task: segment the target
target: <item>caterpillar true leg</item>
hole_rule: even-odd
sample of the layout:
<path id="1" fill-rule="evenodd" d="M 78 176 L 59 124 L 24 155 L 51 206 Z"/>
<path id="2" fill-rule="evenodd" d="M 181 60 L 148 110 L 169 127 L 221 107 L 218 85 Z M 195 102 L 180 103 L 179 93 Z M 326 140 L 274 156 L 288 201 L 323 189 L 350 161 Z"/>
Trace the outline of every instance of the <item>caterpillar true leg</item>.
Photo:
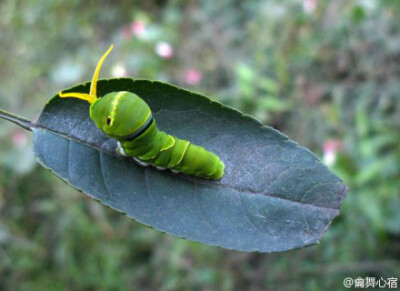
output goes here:
<path id="1" fill-rule="evenodd" d="M 124 150 L 123 147 L 122 147 L 120 142 L 118 140 L 117 145 L 117 152 L 121 155 L 126 157 L 128 155 L 126 155 Z"/>

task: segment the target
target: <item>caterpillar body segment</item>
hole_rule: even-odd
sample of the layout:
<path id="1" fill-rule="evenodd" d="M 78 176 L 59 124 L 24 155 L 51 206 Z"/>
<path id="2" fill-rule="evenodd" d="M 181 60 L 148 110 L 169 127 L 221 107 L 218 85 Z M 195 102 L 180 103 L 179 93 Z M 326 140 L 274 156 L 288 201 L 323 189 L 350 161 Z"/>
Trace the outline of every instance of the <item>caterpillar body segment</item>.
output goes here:
<path id="1" fill-rule="evenodd" d="M 142 164 L 144 163 L 152 165 L 161 170 L 167 168 L 176 172 L 211 179 L 220 179 L 224 171 L 224 165 L 217 155 L 185 140 L 179 139 L 157 129 L 157 128 L 154 120 L 152 125 L 140 136 L 132 140 L 119 141 L 125 155 L 135 157 L 138 162 Z"/>
<path id="2" fill-rule="evenodd" d="M 218 156 L 202 147 L 178 138 L 161 131 L 157 128 L 155 120 L 149 107 L 146 102 L 134 93 L 125 91 L 116 92 L 112 92 L 100 98 L 96 95 L 96 87 L 100 69 L 102 64 L 112 48 L 112 45 L 109 50 L 103 55 L 98 64 L 94 73 L 89 93 L 70 92 L 66 93 L 60 92 L 59 97 L 64 98 L 71 97 L 85 100 L 90 103 L 90 117 L 98 128 L 112 138 L 118 140 L 118 146 L 117 150 L 121 155 L 133 157 L 140 165 L 145 166 L 151 165 L 160 170 L 169 169 L 174 172 L 178 172 L 203 178 L 217 180 L 222 178 L 225 166 Z"/>

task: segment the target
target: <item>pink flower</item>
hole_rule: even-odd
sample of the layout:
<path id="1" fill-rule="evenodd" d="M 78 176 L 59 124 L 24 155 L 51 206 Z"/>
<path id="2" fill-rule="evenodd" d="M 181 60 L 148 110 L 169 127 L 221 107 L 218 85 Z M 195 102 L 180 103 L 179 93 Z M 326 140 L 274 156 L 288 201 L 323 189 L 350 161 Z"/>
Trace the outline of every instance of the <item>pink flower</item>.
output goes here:
<path id="1" fill-rule="evenodd" d="M 303 9 L 305 13 L 310 14 L 311 14 L 316 10 L 317 6 L 317 0 L 304 0 L 303 3 Z"/>
<path id="2" fill-rule="evenodd" d="M 194 69 L 193 68 L 185 71 L 184 76 L 184 82 L 189 85 L 195 85 L 199 83 L 202 79 L 202 72 L 196 69 Z"/>
<path id="3" fill-rule="evenodd" d="M 125 39 L 129 39 L 133 36 L 132 35 L 131 31 L 129 27 L 123 27 L 122 30 L 122 37 Z"/>
<path id="4" fill-rule="evenodd" d="M 12 141 L 15 146 L 20 147 L 24 147 L 27 143 L 28 141 L 26 133 L 23 131 L 18 131 L 20 130 L 16 131 L 15 131 L 12 136 Z"/>
<path id="5" fill-rule="evenodd" d="M 139 20 L 136 20 L 132 22 L 131 27 L 131 33 L 135 36 L 139 38 L 142 38 L 144 36 L 146 29 L 145 23 L 143 21 Z"/>
<path id="6" fill-rule="evenodd" d="M 342 141 L 337 139 L 331 139 L 333 140 L 328 140 L 324 142 L 323 147 L 323 162 L 328 166 L 332 166 L 335 164 L 337 157 L 337 153 L 342 150 Z"/>
<path id="7" fill-rule="evenodd" d="M 161 58 L 168 59 L 172 57 L 174 53 L 174 50 L 171 44 L 170 44 L 167 42 L 161 41 L 157 43 L 155 47 L 155 51 Z"/>

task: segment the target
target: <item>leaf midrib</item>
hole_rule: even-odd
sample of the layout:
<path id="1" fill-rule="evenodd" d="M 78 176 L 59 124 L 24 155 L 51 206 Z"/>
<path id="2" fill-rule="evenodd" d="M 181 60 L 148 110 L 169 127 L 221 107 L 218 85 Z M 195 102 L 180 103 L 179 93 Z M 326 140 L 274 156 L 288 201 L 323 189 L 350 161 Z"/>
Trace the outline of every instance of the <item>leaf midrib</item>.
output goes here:
<path id="1" fill-rule="evenodd" d="M 307 203 L 301 201 L 293 200 L 268 193 L 261 193 L 251 189 L 243 189 L 230 186 L 232 185 L 221 183 L 215 183 L 200 179 L 186 177 L 182 174 L 179 178 L 192 183 L 200 185 L 207 185 L 211 187 L 234 190 L 241 193 L 247 193 L 251 195 L 259 195 L 290 202 L 307 206 L 320 209 L 324 209 L 330 211 L 334 210 L 336 214 L 339 212 L 338 208 L 311 204 Z M 36 123 L 32 123 L 31 127 L 34 133 L 34 129 L 41 129 L 58 135 L 64 138 L 84 145 L 109 155 L 120 158 L 123 158 L 115 152 L 115 153 L 102 149 L 95 145 L 85 141 L 77 139 L 73 137 L 68 136 L 61 132 L 43 126 Z M 341 197 L 346 190 L 346 186 L 344 186 L 339 195 Z"/>

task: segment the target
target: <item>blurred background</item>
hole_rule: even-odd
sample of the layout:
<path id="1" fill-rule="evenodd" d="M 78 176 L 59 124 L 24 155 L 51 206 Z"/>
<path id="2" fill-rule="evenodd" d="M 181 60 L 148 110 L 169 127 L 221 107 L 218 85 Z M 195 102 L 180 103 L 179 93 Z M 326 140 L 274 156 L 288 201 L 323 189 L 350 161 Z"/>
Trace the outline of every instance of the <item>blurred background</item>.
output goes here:
<path id="1" fill-rule="evenodd" d="M 102 69 L 102 78 L 126 76 L 163 80 L 206 95 L 254 116 L 283 132 L 318 155 L 350 188 L 341 210 L 319 245 L 280 254 L 243 253 L 202 245 L 159 233 L 99 204 L 71 188 L 33 161 L 31 134 L 5 121 L 0 120 L 0 290 L 121 290 L 125 289 L 160 290 L 305 290 L 341 290 L 344 277 L 400 277 L 400 17 L 400 1 L 390 0 L 335 1 L 305 0 L 280 1 L 276 0 L 247 1 L 231 0 L 182 1 L 178 0 L 118 1 L 39 0 L 35 1 L 2 0 L 0 4 L 0 108 L 35 120 L 48 99 L 62 89 L 90 79 L 98 59 L 112 43 L 116 46 Z"/>

